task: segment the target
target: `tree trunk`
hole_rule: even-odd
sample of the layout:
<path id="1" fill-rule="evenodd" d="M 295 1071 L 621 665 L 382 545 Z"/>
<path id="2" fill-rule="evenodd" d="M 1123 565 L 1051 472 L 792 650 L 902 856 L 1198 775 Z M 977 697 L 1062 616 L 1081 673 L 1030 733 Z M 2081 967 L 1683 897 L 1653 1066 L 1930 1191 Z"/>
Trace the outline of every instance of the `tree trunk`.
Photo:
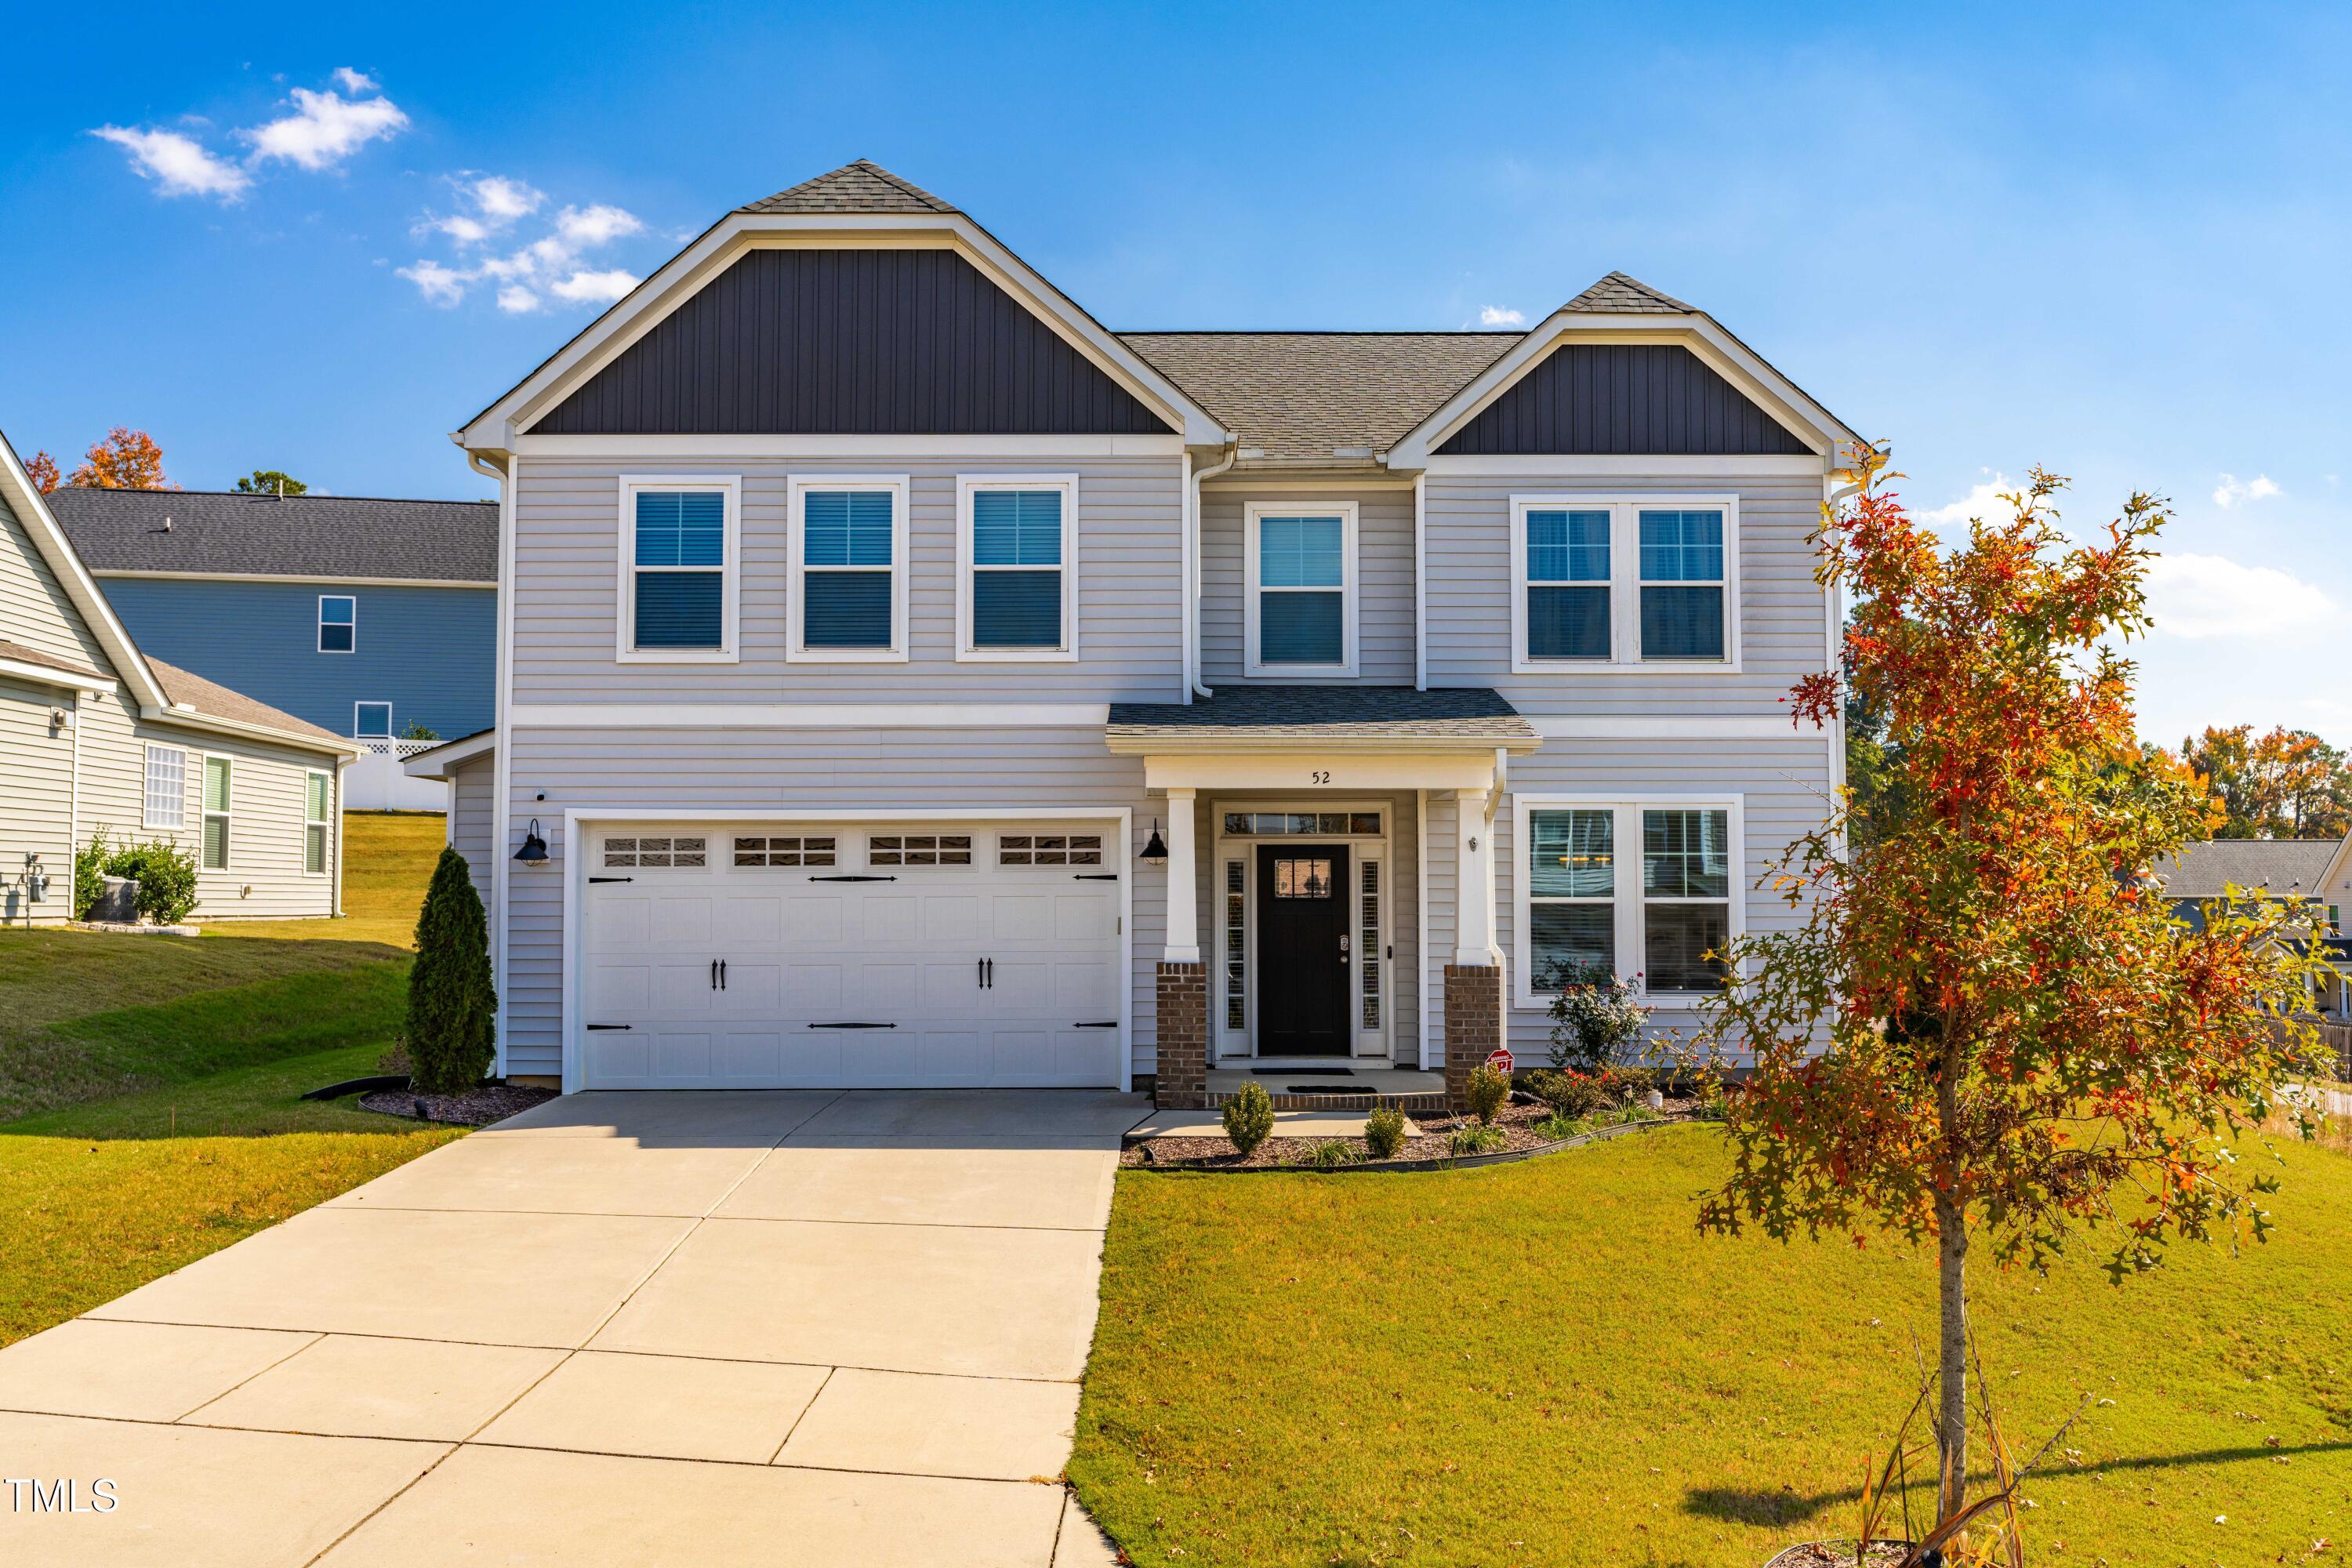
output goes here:
<path id="1" fill-rule="evenodd" d="M 1938 1442 L 1939 1475 L 1937 1520 L 1939 1524 L 1959 1511 L 1965 1504 L 1967 1486 L 1968 1429 L 1967 1392 L 1969 1333 L 1965 1292 L 1965 1267 L 1969 1247 L 1964 1206 L 1948 1189 L 1938 1189 L 1933 1200 L 1939 1240 L 1939 1300 L 1940 1303 Z M 1938 1087 L 1939 1115 L 1947 1150 L 1958 1148 L 1957 1066 L 1948 1053 Z"/>

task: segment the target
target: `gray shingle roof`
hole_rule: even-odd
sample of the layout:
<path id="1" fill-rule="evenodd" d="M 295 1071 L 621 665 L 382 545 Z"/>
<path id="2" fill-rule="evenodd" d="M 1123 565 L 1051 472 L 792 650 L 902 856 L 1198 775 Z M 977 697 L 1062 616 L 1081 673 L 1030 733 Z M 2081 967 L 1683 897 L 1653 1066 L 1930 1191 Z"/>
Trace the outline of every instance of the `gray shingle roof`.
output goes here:
<path id="1" fill-rule="evenodd" d="M 328 730 L 260 702 L 152 656 L 144 657 L 171 702 L 188 706 L 200 715 L 272 729 L 291 734 L 310 736 L 347 745 L 342 739 Z"/>
<path id="2" fill-rule="evenodd" d="M 1467 746 L 1530 749 L 1540 742 L 1535 730 L 1493 689 L 1413 689 L 1407 687 L 1226 685 L 1212 700 L 1189 704 L 1111 704 L 1105 737 L 1114 751 L 1144 749 L 1152 743 L 1267 745 L 1304 742 L 1362 745 L 1402 742 L 1458 742 Z"/>
<path id="3" fill-rule="evenodd" d="M 2315 895 L 2328 866 L 2343 840 L 2329 839 L 2222 839 L 2186 844 L 2178 857 L 2160 858 L 2154 868 L 2167 898 L 2218 898 L 2227 885 L 2279 894 Z"/>
<path id="4" fill-rule="evenodd" d="M 1241 446 L 1263 448 L 1268 458 L 1331 463 L 1342 447 L 1385 451 L 1520 339 L 1521 333 L 1469 332 L 1153 331 L 1122 333 L 1120 339 L 1238 436 Z"/>
<path id="5" fill-rule="evenodd" d="M 497 503 L 309 495 L 281 499 L 229 492 L 112 489 L 63 487 L 46 497 L 48 508 L 92 572 L 142 571 L 488 583 L 497 578 Z"/>
<path id="6" fill-rule="evenodd" d="M 63 673 L 88 677 L 103 684 L 111 684 L 112 678 L 91 668 L 82 662 L 63 658 L 50 653 L 6 639 L 0 639 L 0 658 L 57 670 Z"/>
<path id="7" fill-rule="evenodd" d="M 1562 309 L 1584 313 L 1696 313 L 1696 308 L 1655 289 L 1620 271 L 1612 271 L 1568 302 Z"/>
<path id="8" fill-rule="evenodd" d="M 953 214 L 959 210 L 940 198 L 866 160 L 862 159 L 739 208 L 740 212 L 764 214 Z"/>

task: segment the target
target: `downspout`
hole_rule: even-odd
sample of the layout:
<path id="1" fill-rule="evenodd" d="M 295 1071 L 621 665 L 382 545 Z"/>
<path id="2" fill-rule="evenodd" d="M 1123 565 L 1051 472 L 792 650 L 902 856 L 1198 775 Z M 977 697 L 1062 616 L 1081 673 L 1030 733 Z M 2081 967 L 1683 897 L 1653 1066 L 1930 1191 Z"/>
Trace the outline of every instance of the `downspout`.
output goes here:
<path id="1" fill-rule="evenodd" d="M 1189 704 L 1194 695 L 1212 700 L 1215 693 L 1200 679 L 1200 635 L 1198 619 L 1200 611 L 1202 483 L 1228 470 L 1239 458 L 1238 438 L 1228 446 L 1222 460 L 1208 468 L 1192 472 L 1188 481 L 1187 515 L 1184 526 L 1186 595 L 1185 611 L 1188 648 L 1185 701 Z"/>
<path id="2" fill-rule="evenodd" d="M 1426 469 L 1415 475 L 1412 489 L 1413 501 L 1415 690 L 1427 690 L 1425 491 Z"/>
<path id="3" fill-rule="evenodd" d="M 508 468 L 503 471 L 469 449 L 466 457 L 471 468 L 499 484 L 499 495 L 496 669 L 494 688 L 494 733 L 492 851 L 492 957 L 494 976 L 495 1042 L 494 1075 L 503 1079 L 508 1071 L 509 1028 L 508 1007 L 509 851 L 511 737 L 508 731 L 514 540 L 513 458 L 509 454 Z M 449 781 L 452 818 L 457 806 L 455 780 Z"/>

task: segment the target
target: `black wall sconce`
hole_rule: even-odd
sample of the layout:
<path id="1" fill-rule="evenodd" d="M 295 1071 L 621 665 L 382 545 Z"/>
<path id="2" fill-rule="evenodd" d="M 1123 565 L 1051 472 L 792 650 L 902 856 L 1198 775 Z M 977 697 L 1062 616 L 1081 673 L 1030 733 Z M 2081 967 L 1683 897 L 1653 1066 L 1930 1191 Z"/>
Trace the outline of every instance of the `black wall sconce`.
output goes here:
<path id="1" fill-rule="evenodd" d="M 1141 852 L 1141 858 L 1146 865 L 1155 867 L 1166 865 L 1169 856 L 1169 851 L 1160 831 L 1159 821 L 1155 818 L 1152 829 Z"/>
<path id="2" fill-rule="evenodd" d="M 533 817 L 520 847 L 515 853 L 512 858 L 527 867 L 537 867 L 545 864 L 549 858 L 548 847 L 542 835 L 539 818 Z"/>

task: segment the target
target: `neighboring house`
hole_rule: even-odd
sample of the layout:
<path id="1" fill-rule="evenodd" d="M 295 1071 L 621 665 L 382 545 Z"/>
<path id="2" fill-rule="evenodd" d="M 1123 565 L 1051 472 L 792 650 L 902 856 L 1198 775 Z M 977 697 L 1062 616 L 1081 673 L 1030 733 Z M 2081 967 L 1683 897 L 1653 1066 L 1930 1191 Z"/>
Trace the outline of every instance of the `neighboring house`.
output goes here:
<path id="1" fill-rule="evenodd" d="M 138 649 L 3 437 L 0 440 L 0 918 L 14 925 L 69 921 L 75 851 L 101 829 L 116 839 L 172 839 L 198 860 L 196 920 L 326 916 L 341 912 L 341 770 L 358 752 L 351 741 Z"/>
<path id="2" fill-rule="evenodd" d="M 47 503 L 142 647 L 331 731 L 369 742 L 370 756 L 351 778 L 355 805 L 441 805 L 441 790 L 409 783 L 395 763 L 396 738 L 419 725 L 443 738 L 475 731 L 491 723 L 496 636 L 497 509 L 495 503 L 68 488 L 52 492 Z M 400 798 L 379 798 L 394 779 L 406 787 Z"/>
<path id="3" fill-rule="evenodd" d="M 1658 1028 L 1690 1028 L 1716 977 L 1703 955 L 1733 936 L 1796 918 L 1756 880 L 1823 812 L 1841 779 L 1842 735 L 1792 725 L 1783 694 L 1830 660 L 1841 616 L 1808 542 L 1856 435 L 1703 311 L 1613 273 L 1525 332 L 1111 332 L 956 207 L 863 163 L 731 212 L 457 434 L 475 466 L 502 478 L 499 721 L 411 765 L 456 781 L 451 833 L 490 899 L 505 1071 L 575 1088 L 1124 1084 L 1149 1074 L 1168 1103 L 1210 1101 L 1240 1079 L 1406 1092 L 1459 1081 L 1498 1044 L 1540 1059 L 1553 964 L 1585 958 L 1643 975 Z"/>
<path id="4" fill-rule="evenodd" d="M 2179 917 L 2201 928 L 2205 904 L 2223 898 L 2230 889 L 2268 899 L 2309 902 L 2324 923 L 2323 946 L 2334 973 L 2315 986 L 2314 1008 L 2337 1022 L 2352 1019 L 2352 942 L 2345 935 L 2343 910 L 2352 903 L 2352 834 L 2341 839 L 2220 839 L 2186 844 L 2178 856 L 2159 859 L 2154 870 L 2162 891 Z"/>

